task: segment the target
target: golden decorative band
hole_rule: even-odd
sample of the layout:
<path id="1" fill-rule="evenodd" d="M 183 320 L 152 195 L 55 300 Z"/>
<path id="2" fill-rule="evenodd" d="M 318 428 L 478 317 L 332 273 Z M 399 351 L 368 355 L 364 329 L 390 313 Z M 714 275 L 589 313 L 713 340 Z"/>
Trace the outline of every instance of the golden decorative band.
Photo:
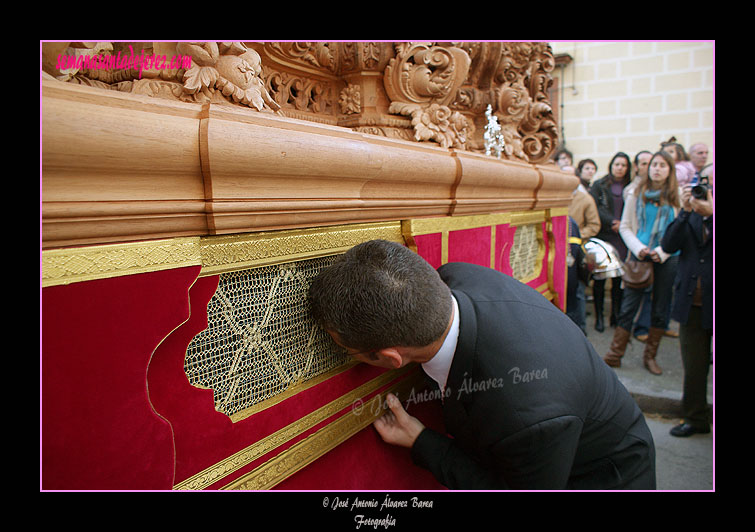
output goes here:
<path id="1" fill-rule="evenodd" d="M 202 490 L 226 476 L 244 467 L 300 434 L 308 430 L 347 407 L 356 404 L 365 396 L 403 375 L 411 369 L 416 368 L 416 364 L 396 371 L 386 372 L 281 429 L 214 465 L 175 485 L 173 490 Z"/>
<path id="2" fill-rule="evenodd" d="M 416 219 L 406 220 L 402 222 L 402 230 L 405 236 L 409 234 L 413 236 L 417 236 L 435 233 L 445 233 L 453 231 L 505 224 L 511 223 L 512 217 L 517 213 L 499 213 L 494 214 L 462 216 L 452 217 L 432 218 Z"/>
<path id="3" fill-rule="evenodd" d="M 202 266 L 202 276 L 266 265 L 282 263 L 341 253 L 361 242 L 379 238 L 403 243 L 400 222 L 384 222 L 247 234 L 228 236 L 189 237 L 155 241 L 50 250 L 42 250 L 42 283 L 43 287 L 191 266 Z"/>
<path id="4" fill-rule="evenodd" d="M 273 487 L 313 462 L 374 422 L 383 412 L 383 405 L 388 392 L 398 396 L 403 401 L 412 389 L 421 387 L 423 383 L 422 372 L 417 372 L 413 375 L 394 384 L 359 407 L 351 409 L 336 420 L 295 444 L 275 457 L 267 461 L 249 473 L 221 488 L 227 490 L 265 490 Z"/>
<path id="5" fill-rule="evenodd" d="M 414 236 L 433 233 L 441 233 L 446 236 L 451 231 L 504 224 L 523 225 L 546 221 L 546 211 L 536 211 L 415 219 L 400 221 L 357 224 L 222 236 L 190 237 L 153 241 L 48 250 L 42 250 L 42 283 L 43 287 L 191 266 L 202 266 L 200 275 L 204 276 L 271 264 L 276 264 L 340 253 L 362 242 L 373 239 L 382 239 L 411 244 Z M 565 215 L 567 209 L 550 209 L 549 217 Z"/>
<path id="6" fill-rule="evenodd" d="M 384 223 L 357 224 L 345 226 L 322 227 L 298 230 L 211 237 L 202 238 L 202 275 L 210 275 L 265 265 L 296 261 L 345 252 L 352 247 L 362 242 L 374 239 L 384 239 L 403 243 L 400 222 L 388 222 Z"/>
<path id="7" fill-rule="evenodd" d="M 190 237 L 146 242 L 106 245 L 92 247 L 46 250 L 42 251 L 42 283 L 43 287 L 149 272 L 197 265 L 201 264 L 200 237 Z"/>

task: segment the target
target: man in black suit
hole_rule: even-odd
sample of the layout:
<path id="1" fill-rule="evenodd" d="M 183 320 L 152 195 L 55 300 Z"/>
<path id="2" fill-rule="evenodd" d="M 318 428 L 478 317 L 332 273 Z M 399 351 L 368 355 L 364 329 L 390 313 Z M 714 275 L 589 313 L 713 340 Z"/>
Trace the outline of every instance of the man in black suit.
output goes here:
<path id="1" fill-rule="evenodd" d="M 707 399 L 707 382 L 712 353 L 713 317 L 713 206 L 712 189 L 708 188 L 704 197 L 693 197 L 690 186 L 686 186 L 681 194 L 682 209 L 677 217 L 668 227 L 661 243 L 662 248 L 669 253 L 680 252 L 679 262 L 675 286 L 675 297 L 671 316 L 680 323 L 680 345 L 684 371 L 682 406 L 683 421 L 671 429 L 670 434 L 679 437 L 686 437 L 696 433 L 710 433 L 710 423 Z"/>
<path id="2" fill-rule="evenodd" d="M 442 484 L 452 489 L 655 489 L 655 452 L 652 436 L 634 400 L 594 350 L 580 329 L 563 313 L 531 287 L 492 269 L 464 263 L 450 263 L 435 271 L 423 258 L 398 244 L 376 240 L 356 246 L 314 280 L 309 290 L 313 315 L 342 347 L 359 359 L 380 367 L 397 368 L 412 362 L 419 363 L 440 389 L 447 435 L 433 431 L 408 414 L 394 396 L 388 396 L 388 412 L 374 423 L 385 442 L 410 448 L 414 462 L 430 470 Z"/>

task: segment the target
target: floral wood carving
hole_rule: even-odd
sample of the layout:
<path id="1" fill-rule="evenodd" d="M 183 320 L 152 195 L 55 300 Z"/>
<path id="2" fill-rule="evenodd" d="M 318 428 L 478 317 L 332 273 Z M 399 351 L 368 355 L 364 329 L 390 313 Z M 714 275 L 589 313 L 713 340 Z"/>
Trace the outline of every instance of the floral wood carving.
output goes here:
<path id="1" fill-rule="evenodd" d="M 280 110 L 280 105 L 271 98 L 260 78 L 261 70 L 261 61 L 258 53 L 239 42 L 183 42 L 177 44 L 176 49 L 180 54 L 192 56 L 192 66 L 183 74 L 183 91 L 189 98 L 199 102 L 212 101 L 217 90 L 226 98 L 232 99 L 236 103 L 255 108 L 260 111 L 267 107 L 275 111 Z"/>
<path id="2" fill-rule="evenodd" d="M 447 106 L 433 103 L 428 106 L 422 106 L 418 104 L 394 102 L 389 107 L 390 112 L 412 117 L 411 123 L 414 129 L 414 139 L 418 141 L 425 141 L 430 140 L 438 142 L 442 148 L 457 148 L 464 149 L 467 139 L 467 131 L 469 127 L 466 117 L 457 111 L 453 111 Z"/>
<path id="3" fill-rule="evenodd" d="M 464 50 L 453 46 L 434 46 L 424 43 L 400 43 L 395 46 L 397 54 L 386 67 L 383 80 L 387 94 L 391 101 L 388 112 L 411 117 L 416 141 L 431 140 L 438 142 L 443 148 L 454 147 L 463 149 L 466 143 L 469 126 L 466 118 L 460 113 L 449 108 L 448 104 L 456 97 L 456 93 L 466 78 L 470 63 L 470 58 Z"/>
<path id="4" fill-rule="evenodd" d="M 360 87 L 357 85 L 350 84 L 342 90 L 339 98 L 339 102 L 341 113 L 346 115 L 351 114 L 358 114 L 361 110 L 361 100 Z"/>
<path id="5" fill-rule="evenodd" d="M 501 58 L 494 79 L 498 84 L 496 113 L 502 125 L 507 154 L 522 158 L 531 162 L 544 162 L 558 143 L 558 130 L 552 111 L 547 92 L 552 80 L 550 73 L 555 68 L 555 60 L 547 43 L 504 43 Z"/>
<path id="6" fill-rule="evenodd" d="M 458 92 L 457 99 L 450 107 L 478 120 L 478 126 L 486 123 L 480 118 L 490 104 L 501 126 L 505 142 L 504 153 L 506 157 L 519 159 L 533 163 L 545 162 L 558 143 L 558 132 L 547 92 L 552 82 L 551 73 L 556 64 L 548 43 L 508 42 L 470 42 L 457 45 L 468 53 L 472 61 L 466 80 Z M 480 137 L 469 140 L 469 148 L 481 150 L 485 146 Z"/>

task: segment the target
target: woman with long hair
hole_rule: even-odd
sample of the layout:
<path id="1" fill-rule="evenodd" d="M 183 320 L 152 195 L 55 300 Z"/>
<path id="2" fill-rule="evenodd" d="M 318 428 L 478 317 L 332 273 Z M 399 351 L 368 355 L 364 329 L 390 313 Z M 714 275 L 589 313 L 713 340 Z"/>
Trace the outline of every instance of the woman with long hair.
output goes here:
<path id="1" fill-rule="evenodd" d="M 660 342 L 665 332 L 667 309 L 670 303 L 678 261 L 678 253 L 670 255 L 663 250 L 660 243 L 668 226 L 677 216 L 680 206 L 680 196 L 673 157 L 664 151 L 658 151 L 650 160 L 648 178 L 628 194 L 620 225 L 620 234 L 630 252 L 638 261 L 651 261 L 653 269 L 653 280 L 651 300 L 651 321 L 643 357 L 643 366 L 653 374 L 659 375 L 663 372 L 655 360 Z M 633 319 L 643 299 L 644 289 L 625 287 L 617 325 L 611 345 L 603 360 L 610 366 L 619 368 L 629 338 Z"/>
<path id="2" fill-rule="evenodd" d="M 595 200 L 601 223 L 601 229 L 596 237 L 607 242 L 615 247 L 621 258 L 625 257 L 627 249 L 619 233 L 619 227 L 624 205 L 623 190 L 631 181 L 631 164 L 629 156 L 625 153 L 619 151 L 610 161 L 608 174 L 593 183 L 590 193 Z M 606 280 L 593 280 L 593 297 L 596 316 L 595 329 L 599 332 L 603 332 L 604 328 L 603 313 L 605 286 Z M 615 325 L 622 298 L 621 278 L 612 278 L 611 295 L 612 304 L 610 325 Z"/>

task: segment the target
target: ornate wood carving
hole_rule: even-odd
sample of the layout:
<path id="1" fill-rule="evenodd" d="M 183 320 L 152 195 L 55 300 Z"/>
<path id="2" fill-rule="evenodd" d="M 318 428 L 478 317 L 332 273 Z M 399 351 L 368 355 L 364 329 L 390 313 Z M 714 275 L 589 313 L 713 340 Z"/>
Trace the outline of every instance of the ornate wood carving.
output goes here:
<path id="1" fill-rule="evenodd" d="M 138 43 L 64 43 L 43 43 L 42 120 L 42 227 L 44 248 L 237 233 L 438 216 L 501 212 L 568 205 L 575 180 L 544 161 L 558 140 L 546 94 L 554 59 L 546 43 L 251 43 L 229 42 Z M 502 154 L 485 154 L 484 128 L 495 117 L 504 144 Z M 146 62 L 149 57 L 183 58 L 168 65 Z"/>
<path id="2" fill-rule="evenodd" d="M 431 142 L 446 148 L 485 153 L 484 139 L 485 111 L 489 104 L 500 125 L 505 145 L 503 158 L 533 163 L 543 163 L 558 144 L 558 132 L 547 93 L 555 61 L 548 43 L 500 42 L 434 43 L 426 42 L 226 42 L 130 43 L 116 42 L 82 43 L 43 43 L 42 69 L 51 76 L 67 82 L 188 102 L 227 104 L 288 117 L 347 127 L 360 132 L 421 142 Z M 61 63 L 58 58 L 117 56 L 123 59 L 157 56 L 190 58 L 190 64 L 174 68 L 134 67 L 89 68 Z"/>

